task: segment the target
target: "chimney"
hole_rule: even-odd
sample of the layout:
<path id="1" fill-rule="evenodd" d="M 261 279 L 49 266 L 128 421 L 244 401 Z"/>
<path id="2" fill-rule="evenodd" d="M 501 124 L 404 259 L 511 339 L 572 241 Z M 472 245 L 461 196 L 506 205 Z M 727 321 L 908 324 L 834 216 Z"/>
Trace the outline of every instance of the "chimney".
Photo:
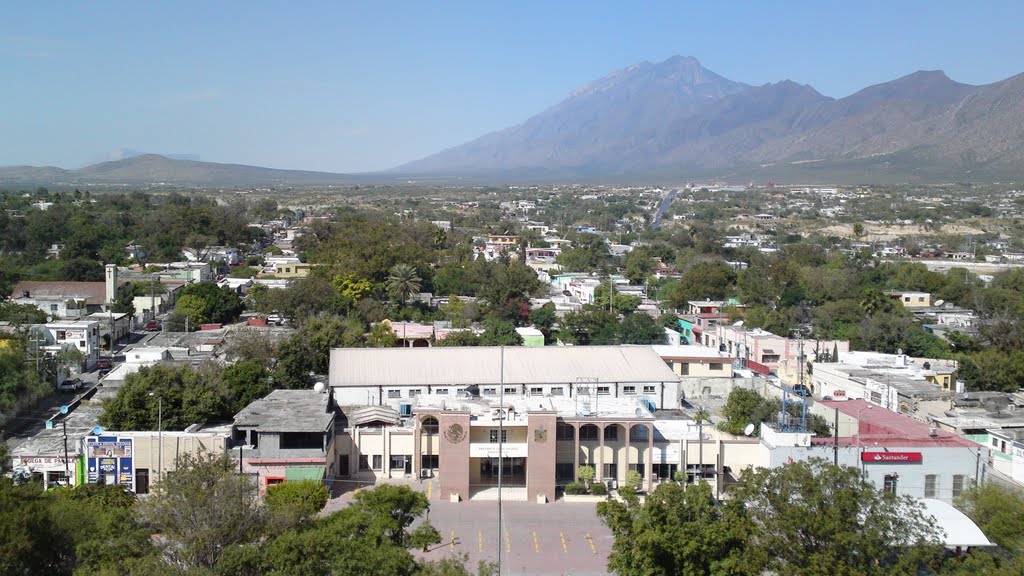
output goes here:
<path id="1" fill-rule="evenodd" d="M 112 304 L 116 297 L 118 285 L 117 264 L 107 264 L 105 267 L 105 303 L 109 305 Z"/>

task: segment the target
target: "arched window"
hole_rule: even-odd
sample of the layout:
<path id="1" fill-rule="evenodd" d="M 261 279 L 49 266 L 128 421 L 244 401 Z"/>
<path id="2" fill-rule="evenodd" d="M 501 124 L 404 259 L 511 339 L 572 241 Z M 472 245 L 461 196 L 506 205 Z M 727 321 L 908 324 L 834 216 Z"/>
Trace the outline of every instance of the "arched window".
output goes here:
<path id="1" fill-rule="evenodd" d="M 421 428 L 424 434 L 438 434 L 439 430 L 439 423 L 436 418 L 431 416 L 424 419 L 421 424 Z"/>

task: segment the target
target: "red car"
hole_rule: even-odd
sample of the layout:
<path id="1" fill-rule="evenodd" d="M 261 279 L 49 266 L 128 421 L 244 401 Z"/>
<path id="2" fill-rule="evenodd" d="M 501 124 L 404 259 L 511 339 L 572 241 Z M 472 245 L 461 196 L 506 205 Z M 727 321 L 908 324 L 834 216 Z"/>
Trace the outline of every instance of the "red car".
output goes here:
<path id="1" fill-rule="evenodd" d="M 96 363 L 96 368 L 100 370 L 105 369 L 111 369 L 111 358 L 99 358 Z"/>
<path id="2" fill-rule="evenodd" d="M 160 322 L 153 320 L 155 321 L 150 321 L 143 327 L 147 331 L 158 331 L 162 328 Z"/>

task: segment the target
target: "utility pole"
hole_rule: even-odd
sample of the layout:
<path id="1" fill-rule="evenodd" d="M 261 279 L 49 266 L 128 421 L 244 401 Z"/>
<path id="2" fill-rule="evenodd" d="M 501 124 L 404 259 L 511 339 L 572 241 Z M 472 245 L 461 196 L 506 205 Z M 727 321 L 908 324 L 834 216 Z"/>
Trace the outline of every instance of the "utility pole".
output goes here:
<path id="1" fill-rule="evenodd" d="M 65 474 L 65 481 L 69 486 L 71 482 L 70 477 L 69 458 L 68 445 L 68 441 L 66 425 L 66 419 L 67 415 L 65 414 L 62 418 L 64 452 Z"/>
<path id="2" fill-rule="evenodd" d="M 504 395 L 504 369 L 503 371 L 504 346 L 500 346 L 499 391 L 499 409 L 498 413 L 499 419 L 498 450 L 498 515 L 498 528 L 497 547 L 498 551 L 497 562 L 497 571 L 500 576 L 502 563 L 502 491 L 503 469 L 503 422 L 505 414 L 503 397 Z"/>

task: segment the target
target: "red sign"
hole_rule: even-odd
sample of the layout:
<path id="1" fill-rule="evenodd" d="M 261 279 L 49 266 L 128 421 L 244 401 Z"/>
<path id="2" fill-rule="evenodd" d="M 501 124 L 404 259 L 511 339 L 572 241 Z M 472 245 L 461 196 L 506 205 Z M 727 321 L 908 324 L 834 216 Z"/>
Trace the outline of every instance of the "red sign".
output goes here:
<path id="1" fill-rule="evenodd" d="M 846 397 L 846 391 L 844 390 L 835 390 L 832 395 L 832 396 L 837 398 L 840 397 Z"/>
<path id="2" fill-rule="evenodd" d="M 918 452 L 863 452 L 861 455 L 862 462 L 869 463 L 894 463 L 917 462 L 922 462 L 922 453 Z"/>

